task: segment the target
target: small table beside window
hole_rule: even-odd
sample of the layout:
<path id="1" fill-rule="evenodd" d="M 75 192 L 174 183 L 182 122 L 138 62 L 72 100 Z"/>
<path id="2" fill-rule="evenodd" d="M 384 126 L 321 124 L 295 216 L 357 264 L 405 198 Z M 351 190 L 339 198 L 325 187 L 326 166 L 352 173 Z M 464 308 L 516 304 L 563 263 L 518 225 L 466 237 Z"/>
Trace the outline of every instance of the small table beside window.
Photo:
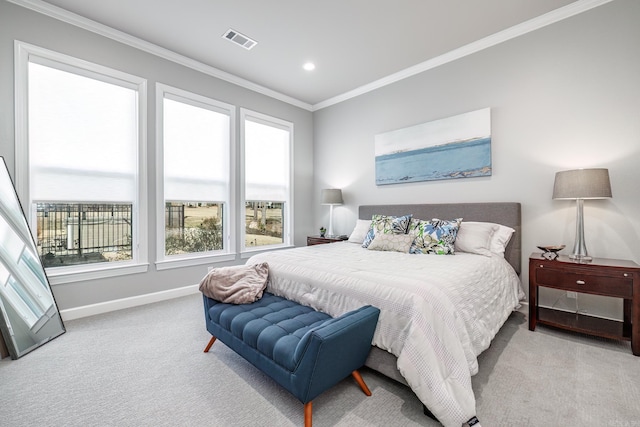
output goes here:
<path id="1" fill-rule="evenodd" d="M 347 240 L 349 238 L 342 236 L 333 236 L 329 237 L 329 236 L 322 237 L 318 235 L 313 236 L 307 236 L 307 246 L 340 242 Z"/>

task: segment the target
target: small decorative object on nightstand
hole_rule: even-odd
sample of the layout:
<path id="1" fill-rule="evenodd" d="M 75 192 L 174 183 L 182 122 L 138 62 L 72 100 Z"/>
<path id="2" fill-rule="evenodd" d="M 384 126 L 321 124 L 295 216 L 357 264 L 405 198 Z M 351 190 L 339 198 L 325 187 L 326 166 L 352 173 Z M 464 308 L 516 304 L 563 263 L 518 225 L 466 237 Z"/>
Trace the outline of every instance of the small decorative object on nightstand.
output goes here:
<path id="1" fill-rule="evenodd" d="M 311 246 L 314 245 L 331 243 L 340 242 L 347 240 L 349 236 L 332 236 L 334 237 L 328 236 L 307 236 L 307 246 Z"/>
<path id="2" fill-rule="evenodd" d="M 593 258 L 590 263 L 578 262 L 562 255 L 551 261 L 545 258 L 539 252 L 530 255 L 529 268 L 529 330 L 534 331 L 538 323 L 577 332 L 589 334 L 606 338 L 631 341 L 632 353 L 640 357 L 640 266 L 633 261 L 601 258 Z M 623 298 L 623 322 L 538 306 L 538 291 L 541 286 L 560 290 L 619 298 Z"/>
<path id="3" fill-rule="evenodd" d="M 320 237 L 323 237 L 324 238 L 326 233 L 326 229 L 325 227 L 321 227 L 320 230 Z"/>
<path id="4" fill-rule="evenodd" d="M 552 260 L 556 259 L 559 255 L 558 252 L 565 248 L 565 245 L 557 245 L 553 246 L 538 246 L 539 249 L 543 251 L 542 255 L 545 259 Z"/>

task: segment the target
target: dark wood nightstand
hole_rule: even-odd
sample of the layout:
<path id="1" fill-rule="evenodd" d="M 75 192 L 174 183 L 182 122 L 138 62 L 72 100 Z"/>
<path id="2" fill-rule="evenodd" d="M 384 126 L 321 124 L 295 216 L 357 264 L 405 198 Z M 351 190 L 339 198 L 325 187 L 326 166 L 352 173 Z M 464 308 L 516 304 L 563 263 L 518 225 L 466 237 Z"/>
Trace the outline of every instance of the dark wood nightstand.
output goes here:
<path id="1" fill-rule="evenodd" d="M 554 260 L 547 260 L 539 253 L 535 253 L 530 256 L 529 267 L 529 330 L 534 331 L 537 323 L 607 338 L 631 341 L 633 355 L 640 356 L 640 266 L 633 261 L 601 258 L 594 258 L 590 263 L 578 263 L 565 256 L 561 256 Z M 623 320 L 622 322 L 542 307 L 538 307 L 538 287 L 545 287 L 568 291 L 620 298 L 624 298 Z"/>
<path id="2" fill-rule="evenodd" d="M 307 239 L 307 246 L 322 244 L 332 243 L 344 241 L 348 239 L 348 237 L 342 236 L 322 237 L 318 235 L 314 236 L 308 236 Z"/>

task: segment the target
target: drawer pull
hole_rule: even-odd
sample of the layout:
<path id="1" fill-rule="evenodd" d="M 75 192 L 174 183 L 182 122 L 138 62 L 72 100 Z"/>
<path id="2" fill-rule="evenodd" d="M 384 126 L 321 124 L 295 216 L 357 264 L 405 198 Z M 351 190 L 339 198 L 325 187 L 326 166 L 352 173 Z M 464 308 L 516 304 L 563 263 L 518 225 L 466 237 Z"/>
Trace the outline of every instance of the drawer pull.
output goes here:
<path id="1" fill-rule="evenodd" d="M 624 277 L 628 277 L 630 275 L 628 273 L 624 273 L 623 275 Z"/>
<path id="2" fill-rule="evenodd" d="M 584 285 L 586 282 L 582 280 L 578 280 L 575 282 L 579 285 Z"/>

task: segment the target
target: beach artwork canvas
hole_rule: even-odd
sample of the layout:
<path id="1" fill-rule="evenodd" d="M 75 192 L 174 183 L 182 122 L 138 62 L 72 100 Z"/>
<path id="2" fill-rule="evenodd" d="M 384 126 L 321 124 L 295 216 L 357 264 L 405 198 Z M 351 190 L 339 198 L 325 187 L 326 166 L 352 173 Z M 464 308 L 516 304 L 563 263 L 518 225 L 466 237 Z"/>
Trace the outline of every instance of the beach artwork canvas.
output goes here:
<path id="1" fill-rule="evenodd" d="M 492 174 L 491 153 L 491 128 L 490 107 L 479 110 L 384 133 L 375 136 L 375 157 L 376 185 L 395 184 L 399 183 L 488 176 Z"/>

